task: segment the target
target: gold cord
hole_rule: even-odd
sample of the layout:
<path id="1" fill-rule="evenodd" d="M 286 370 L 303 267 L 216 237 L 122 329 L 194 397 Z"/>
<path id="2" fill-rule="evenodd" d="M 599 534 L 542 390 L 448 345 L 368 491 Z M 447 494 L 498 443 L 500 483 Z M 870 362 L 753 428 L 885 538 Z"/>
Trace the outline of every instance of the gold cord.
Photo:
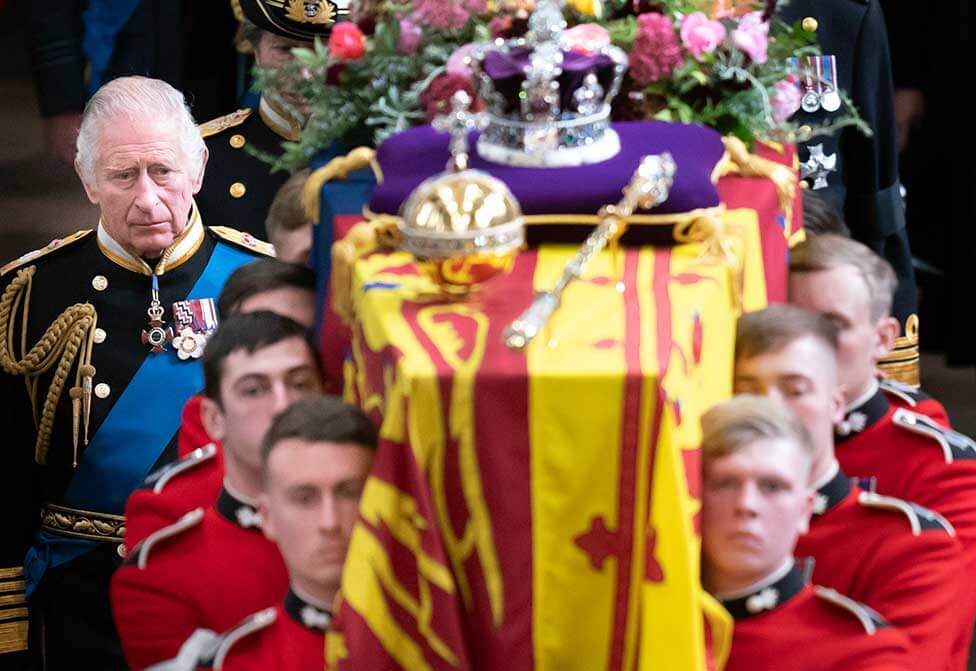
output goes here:
<path id="1" fill-rule="evenodd" d="M 35 448 L 35 458 L 38 464 L 45 464 L 56 410 L 71 369 L 77 359 L 76 384 L 69 394 L 72 398 L 75 454 L 77 462 L 77 445 L 80 421 L 76 418 L 80 410 L 82 391 L 86 385 L 90 387 L 94 369 L 91 365 L 93 334 L 96 321 L 96 309 L 89 303 L 75 304 L 65 309 L 47 329 L 35 345 L 27 352 L 27 332 L 32 280 L 37 266 L 30 266 L 19 271 L 0 297 L 0 366 L 7 374 L 24 376 L 31 402 L 37 433 Z M 53 368 L 54 372 L 39 414 L 38 409 L 38 379 Z M 20 356 L 15 355 L 14 337 L 18 313 L 21 314 Z M 88 412 L 84 417 L 84 431 L 87 439 Z"/>

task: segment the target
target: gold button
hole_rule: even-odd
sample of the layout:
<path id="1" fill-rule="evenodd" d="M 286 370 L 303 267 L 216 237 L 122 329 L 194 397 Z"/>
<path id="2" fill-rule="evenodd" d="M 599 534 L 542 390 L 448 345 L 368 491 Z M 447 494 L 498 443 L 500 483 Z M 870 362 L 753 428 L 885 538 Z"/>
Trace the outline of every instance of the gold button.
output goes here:
<path id="1" fill-rule="evenodd" d="M 246 140 L 243 135 L 239 134 L 233 134 L 229 139 L 229 143 L 232 148 L 239 149 L 245 146 Z"/>
<path id="2" fill-rule="evenodd" d="M 93 288 L 97 291 L 104 291 L 108 286 L 108 281 L 106 277 L 102 275 L 97 275 L 93 277 L 91 283 Z"/>
<path id="3" fill-rule="evenodd" d="M 799 181 L 799 185 L 801 189 L 808 189 L 809 187 L 809 183 L 806 179 Z"/>
<path id="4" fill-rule="evenodd" d="M 119 557 L 124 559 L 127 553 L 126 548 L 124 542 L 117 545 L 116 551 Z"/>
<path id="5" fill-rule="evenodd" d="M 96 344 L 100 344 L 104 342 L 107 335 L 106 331 L 101 328 L 96 328 L 93 336 L 93 340 Z"/>
<path id="6" fill-rule="evenodd" d="M 816 32 L 818 28 L 818 21 L 813 17 L 807 17 L 802 20 L 801 26 L 804 30 L 812 32 Z"/>
<path id="7" fill-rule="evenodd" d="M 95 386 L 94 391 L 95 394 L 98 398 L 103 399 L 107 398 L 111 394 L 111 389 L 109 385 L 105 383 L 100 383 Z"/>
<path id="8" fill-rule="evenodd" d="M 230 195 L 236 199 L 243 197 L 246 193 L 246 189 L 245 185 L 239 182 L 235 182 L 230 186 L 229 191 Z"/>

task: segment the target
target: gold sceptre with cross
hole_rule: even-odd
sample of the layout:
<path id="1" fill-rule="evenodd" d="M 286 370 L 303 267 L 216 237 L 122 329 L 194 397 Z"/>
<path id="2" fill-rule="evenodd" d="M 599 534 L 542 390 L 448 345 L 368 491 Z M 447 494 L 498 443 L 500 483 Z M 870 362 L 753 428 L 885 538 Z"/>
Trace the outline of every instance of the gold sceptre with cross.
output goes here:
<path id="1" fill-rule="evenodd" d="M 503 331 L 503 338 L 506 346 L 514 350 L 524 350 L 533 339 L 541 332 L 560 305 L 563 292 L 573 281 L 581 276 L 589 262 L 612 241 L 617 240 L 626 231 L 628 219 L 636 209 L 649 209 L 667 200 L 677 166 L 669 153 L 644 156 L 630 183 L 623 189 L 623 197 L 616 205 L 608 204 L 599 211 L 600 223 L 584 242 L 575 256 L 565 267 L 562 274 L 552 289 L 537 295 L 530 306 Z"/>

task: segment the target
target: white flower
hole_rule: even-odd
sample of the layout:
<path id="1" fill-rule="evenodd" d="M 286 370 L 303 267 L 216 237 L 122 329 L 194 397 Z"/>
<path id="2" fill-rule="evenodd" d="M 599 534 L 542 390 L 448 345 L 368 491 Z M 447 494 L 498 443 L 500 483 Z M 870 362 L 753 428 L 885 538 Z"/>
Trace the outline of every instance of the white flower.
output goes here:
<path id="1" fill-rule="evenodd" d="M 179 360 L 186 360 L 190 358 L 199 358 L 202 356 L 206 342 L 206 335 L 194 332 L 191 328 L 184 328 L 180 332 L 172 341 L 172 345 L 176 349 Z"/>

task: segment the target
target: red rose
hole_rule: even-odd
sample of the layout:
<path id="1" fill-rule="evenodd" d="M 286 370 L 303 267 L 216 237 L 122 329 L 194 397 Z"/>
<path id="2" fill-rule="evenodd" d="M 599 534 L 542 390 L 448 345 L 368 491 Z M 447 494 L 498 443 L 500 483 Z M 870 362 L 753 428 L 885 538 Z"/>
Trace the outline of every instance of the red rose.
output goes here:
<path id="1" fill-rule="evenodd" d="M 456 74 L 444 73 L 435 77 L 430 83 L 425 91 L 421 94 L 420 104 L 429 123 L 436 117 L 449 112 L 451 108 L 451 98 L 458 90 L 464 90 L 472 98 L 471 111 L 478 112 L 484 110 L 484 104 L 477 96 L 468 78 Z"/>
<path id="2" fill-rule="evenodd" d="M 334 58 L 346 61 L 358 60 L 365 54 L 364 35 L 358 26 L 351 22 L 339 22 L 333 28 L 328 41 L 328 47 L 331 54 Z"/>

